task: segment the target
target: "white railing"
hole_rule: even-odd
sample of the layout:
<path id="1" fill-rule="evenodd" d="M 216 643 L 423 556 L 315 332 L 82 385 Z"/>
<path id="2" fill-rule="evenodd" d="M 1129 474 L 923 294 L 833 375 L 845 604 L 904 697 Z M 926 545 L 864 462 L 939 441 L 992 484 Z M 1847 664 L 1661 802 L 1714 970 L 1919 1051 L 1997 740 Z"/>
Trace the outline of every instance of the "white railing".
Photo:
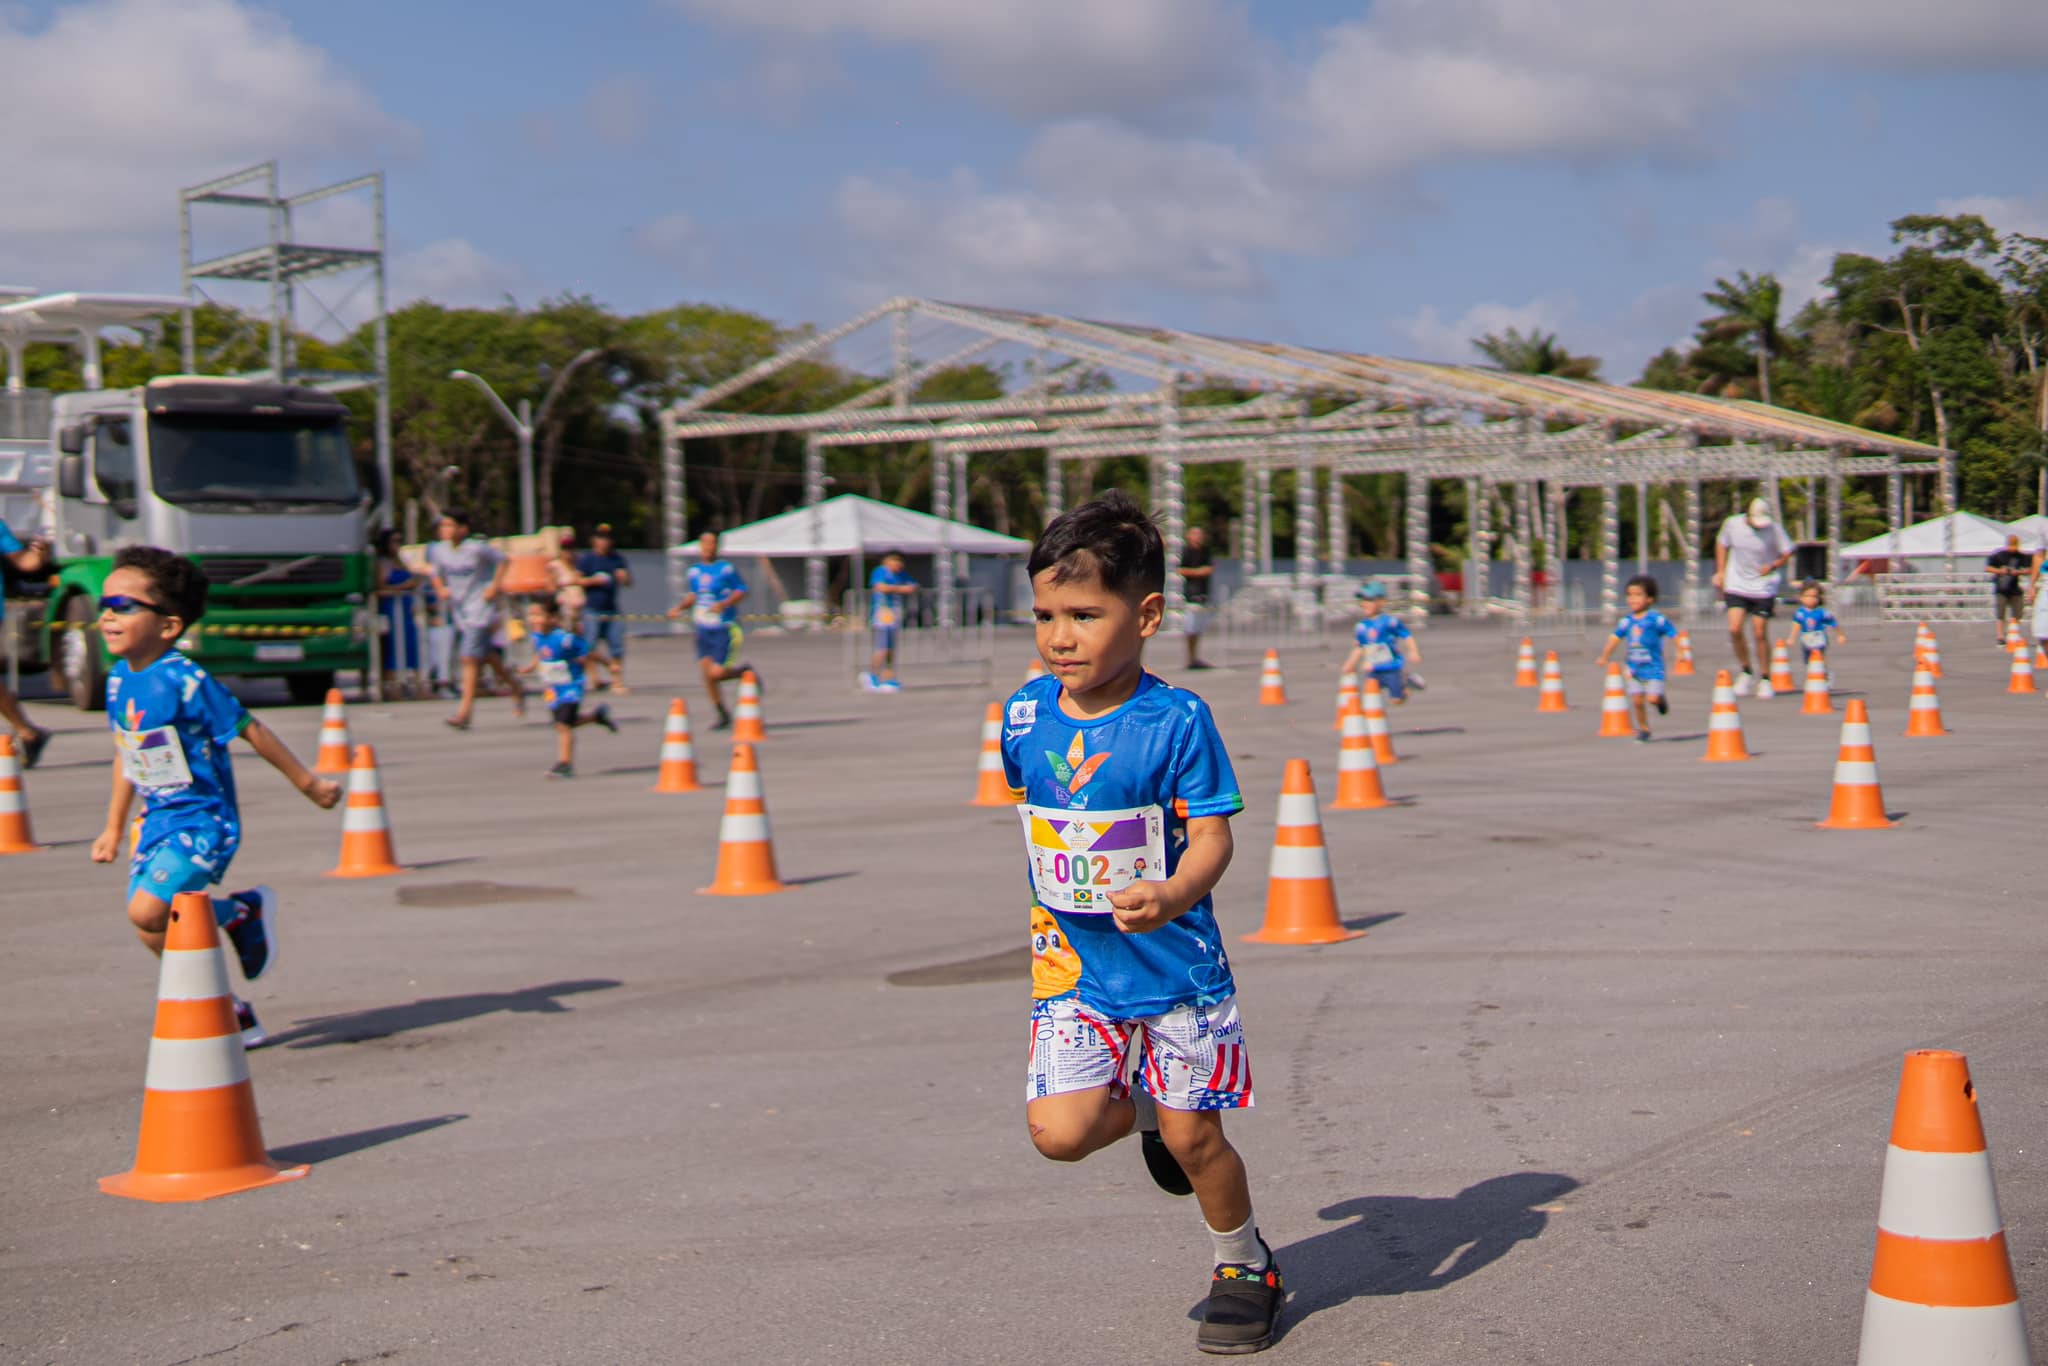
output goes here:
<path id="1" fill-rule="evenodd" d="M 1988 622 L 1995 618 L 1993 582 L 1990 574 L 1908 574 L 1876 574 L 1879 619 L 1890 621 L 1926 620 L 1937 621 Z"/>

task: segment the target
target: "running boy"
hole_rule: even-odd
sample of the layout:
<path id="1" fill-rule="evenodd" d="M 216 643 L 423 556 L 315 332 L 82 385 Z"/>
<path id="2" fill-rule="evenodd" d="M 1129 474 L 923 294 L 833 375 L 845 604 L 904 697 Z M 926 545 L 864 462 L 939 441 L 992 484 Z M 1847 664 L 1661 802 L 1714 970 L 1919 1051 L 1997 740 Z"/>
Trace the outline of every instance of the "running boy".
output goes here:
<path id="1" fill-rule="evenodd" d="M 555 778 L 573 778 L 574 730 L 581 725 L 596 724 L 614 733 L 618 732 L 607 705 L 599 704 L 588 718 L 579 714 L 585 694 L 585 659 L 591 652 L 590 642 L 580 633 L 566 629 L 559 605 L 553 598 L 537 598 L 528 604 L 526 620 L 535 656 L 516 671 L 522 674 L 538 673 L 544 688 L 544 701 L 554 721 L 557 737 L 557 762 L 546 775 Z"/>
<path id="2" fill-rule="evenodd" d="M 203 617 L 209 583 L 194 562 L 153 546 L 119 550 L 99 601 L 101 639 L 117 660 L 107 680 L 107 711 L 117 750 L 106 826 L 90 848 L 93 862 L 110 863 L 117 856 L 136 791 L 142 792 L 143 814 L 130 870 L 127 913 L 145 948 L 162 955 L 173 897 L 219 883 L 240 843 L 240 824 L 229 746 L 239 736 L 315 805 L 331 809 L 341 797 L 341 785 L 312 775 L 277 736 L 198 665 L 172 646 Z M 245 978 L 254 981 L 277 963 L 276 898 L 267 886 L 213 900 L 215 918 L 234 947 Z M 255 1049 L 268 1041 L 249 1003 L 237 996 L 235 1006 L 244 1046 Z"/>
<path id="3" fill-rule="evenodd" d="M 870 577 L 868 588 L 870 596 L 870 624 L 873 636 L 873 651 L 869 669 L 860 676 L 863 689 L 872 692 L 901 692 L 901 687 L 894 670 L 895 649 L 908 600 L 917 590 L 917 584 L 905 570 L 905 559 L 901 551 L 888 551 Z"/>
<path id="4" fill-rule="evenodd" d="M 708 695 L 719 717 L 713 730 L 729 729 L 733 721 L 723 701 L 721 683 L 740 678 L 751 666 L 737 661 L 743 634 L 737 622 L 737 608 L 748 592 L 746 583 L 731 563 L 717 557 L 718 534 L 706 531 L 699 539 L 699 562 L 687 570 L 687 592 L 667 614 L 673 620 L 688 610 L 694 627 L 696 652 Z"/>
<path id="5" fill-rule="evenodd" d="M 1817 653 L 1825 660 L 1831 640 L 1829 632 L 1833 632 L 1832 643 L 1842 643 L 1847 639 L 1834 615 L 1823 607 L 1824 591 L 1820 583 L 1809 579 L 1801 585 L 1799 596 L 1800 605 L 1793 614 L 1794 626 L 1786 638 L 1787 645 L 1795 643 L 1799 646 L 1801 659 Z M 1832 685 L 1832 671 L 1828 674 Z"/>
<path id="6" fill-rule="evenodd" d="M 1205 702 L 1145 671 L 1141 653 L 1162 620 L 1165 555 L 1159 530 L 1127 495 L 1116 490 L 1053 521 L 1028 560 L 1038 649 L 1052 673 L 1029 680 L 1008 702 L 1002 754 L 1007 780 L 1021 796 L 1033 906 L 1033 1005 L 1026 1116 L 1033 1145 L 1053 1161 L 1077 1161 L 1137 1130 L 1147 1171 L 1169 1194 L 1195 1194 L 1213 1242 L 1213 1276 L 1196 1346 L 1213 1353 L 1251 1353 L 1271 1344 L 1283 1296 L 1280 1270 L 1255 1224 L 1244 1163 L 1224 1135 L 1220 1112 L 1253 1104 L 1249 1063 L 1231 975 L 1209 898 L 1234 849 L 1228 818 L 1243 808 L 1229 759 Z"/>
<path id="7" fill-rule="evenodd" d="M 1647 705 L 1654 704 L 1660 717 L 1668 713 L 1663 641 L 1676 638 L 1676 626 L 1654 606 L 1658 596 L 1658 584 L 1652 576 L 1642 575 L 1631 578 L 1624 587 L 1627 610 L 1596 661 L 1604 668 L 1617 645 L 1627 641 L 1624 663 L 1627 694 L 1631 702 L 1638 742 L 1646 742 L 1652 737 L 1647 720 Z"/>
<path id="8" fill-rule="evenodd" d="M 1422 690 L 1426 685 L 1420 676 L 1407 673 L 1403 663 L 1420 664 L 1419 646 L 1405 622 L 1398 616 L 1384 613 L 1386 587 L 1377 581 L 1367 581 L 1358 589 L 1358 600 L 1362 618 L 1355 631 L 1356 646 L 1345 662 L 1341 672 L 1350 673 L 1365 665 L 1389 699 L 1396 705 L 1404 704 L 1407 685 Z"/>

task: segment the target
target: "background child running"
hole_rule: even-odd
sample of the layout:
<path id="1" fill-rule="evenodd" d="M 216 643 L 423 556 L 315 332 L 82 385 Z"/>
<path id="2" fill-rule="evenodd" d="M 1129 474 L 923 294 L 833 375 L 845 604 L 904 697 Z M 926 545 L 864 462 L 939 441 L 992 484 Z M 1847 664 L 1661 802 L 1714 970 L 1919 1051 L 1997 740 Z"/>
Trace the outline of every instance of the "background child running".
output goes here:
<path id="1" fill-rule="evenodd" d="M 1847 639 L 1834 615 L 1824 607 L 1824 590 L 1819 582 L 1808 580 L 1801 585 L 1799 595 L 1800 606 L 1793 612 L 1793 629 L 1786 638 L 1787 645 L 1797 645 L 1801 659 L 1816 653 L 1821 655 L 1824 663 L 1830 643 L 1842 643 Z M 1832 687 L 1832 673 L 1830 669 L 1829 678 Z"/>
<path id="2" fill-rule="evenodd" d="M 1616 647 L 1626 641 L 1625 677 L 1639 743 L 1652 738 L 1647 719 L 1647 706 L 1654 704 L 1660 716 L 1668 713 L 1663 641 L 1676 638 L 1676 626 L 1654 606 L 1659 594 L 1655 578 L 1645 575 L 1629 579 L 1625 589 L 1627 611 L 1598 657 L 1598 664 L 1604 668 Z"/>
<path id="3" fill-rule="evenodd" d="M 1049 1159 L 1074 1162 L 1139 1130 L 1141 1153 L 1155 1182 L 1174 1195 L 1196 1194 L 1212 1242 L 1213 1277 L 1196 1344 L 1204 1352 L 1255 1352 L 1271 1343 L 1283 1295 L 1279 1268 L 1255 1224 L 1244 1163 L 1224 1136 L 1220 1112 L 1253 1104 L 1251 1077 L 1235 988 L 1209 898 L 1233 851 L 1228 818 L 1243 807 L 1228 757 L 1206 703 L 1144 671 L 1141 652 L 1164 615 L 1165 555 L 1158 529 L 1126 494 L 1113 492 L 1053 521 L 1029 558 L 1038 651 L 1052 672 L 1027 682 L 1008 702 L 1002 754 L 1007 780 L 1021 795 L 1033 895 L 1033 1005 L 1026 1116 L 1033 1144 Z"/>
<path id="4" fill-rule="evenodd" d="M 1356 645 L 1340 671 L 1347 673 L 1366 667 L 1394 705 L 1404 704 L 1408 685 L 1420 690 L 1426 686 L 1419 674 L 1409 674 L 1406 667 L 1420 662 L 1419 646 L 1405 622 L 1397 615 L 1385 613 L 1386 586 L 1369 580 L 1357 591 L 1361 618 L 1355 633 Z"/>
<path id="5" fill-rule="evenodd" d="M 195 563 L 156 547 L 131 547 L 118 552 L 100 598 L 99 636 L 117 660 L 107 680 L 107 712 L 117 749 L 106 826 L 90 849 L 93 862 L 110 863 L 117 856 L 136 791 L 142 794 L 143 814 L 130 869 L 128 916 L 145 947 L 161 956 L 173 897 L 219 883 L 239 845 L 240 825 L 229 745 L 240 736 L 307 798 L 324 809 L 335 806 L 342 788 L 307 771 L 286 745 L 201 667 L 171 646 L 202 618 L 209 584 Z M 236 951 L 245 978 L 254 981 L 277 963 L 276 897 L 261 886 L 213 902 L 214 914 Z M 249 1004 L 237 997 L 236 1009 L 245 1047 L 257 1047 L 268 1041 Z"/>
<path id="6" fill-rule="evenodd" d="M 617 729 L 607 705 L 599 704 L 588 718 L 580 715 L 586 681 L 584 661 L 592 649 L 585 636 L 566 628 L 558 602 L 551 598 L 536 598 L 528 604 L 526 620 L 534 652 L 533 658 L 519 668 L 519 674 L 538 673 L 544 688 L 544 701 L 554 721 L 557 738 L 557 762 L 548 772 L 548 777 L 573 778 L 574 732 L 579 725 L 596 724 L 616 734 Z"/>

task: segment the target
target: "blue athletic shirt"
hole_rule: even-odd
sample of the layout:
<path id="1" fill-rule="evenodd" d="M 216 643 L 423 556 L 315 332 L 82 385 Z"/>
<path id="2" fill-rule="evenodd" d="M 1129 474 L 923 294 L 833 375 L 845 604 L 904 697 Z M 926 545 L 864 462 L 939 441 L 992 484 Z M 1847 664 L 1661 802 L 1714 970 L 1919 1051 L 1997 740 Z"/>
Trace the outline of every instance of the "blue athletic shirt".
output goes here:
<path id="1" fill-rule="evenodd" d="M 689 591 L 697 597 L 692 612 L 697 625 L 718 624 L 705 621 L 703 615 L 711 605 L 747 588 L 743 579 L 728 561 L 722 559 L 691 566 L 686 573 Z M 724 608 L 719 615 L 719 622 L 730 624 L 737 620 L 737 604 Z"/>
<path id="2" fill-rule="evenodd" d="M 252 721 L 239 701 L 199 665 L 174 649 L 138 673 L 124 660 L 116 662 L 107 680 L 107 713 L 123 768 L 143 799 L 143 818 L 137 851 L 147 851 L 165 839 L 187 831 L 212 834 L 216 851 L 224 862 L 239 844 L 239 817 L 229 746 Z"/>
<path id="3" fill-rule="evenodd" d="M 1801 638 L 1800 643 L 1803 648 L 1825 651 L 1829 638 L 1828 633 L 1839 625 L 1834 615 L 1823 607 L 1810 609 L 1802 606 L 1793 612 L 1795 625 Z M 1809 644 L 1805 638 L 1809 633 L 1820 633 L 1821 639 L 1818 644 Z"/>
<path id="4" fill-rule="evenodd" d="M 1355 634 L 1356 643 L 1367 649 L 1367 665 L 1372 672 L 1394 671 L 1404 667 L 1398 641 L 1412 637 L 1411 631 L 1401 618 L 1388 612 L 1375 617 L 1364 618 L 1359 621 Z M 1384 647 L 1392 654 L 1390 659 L 1374 662 L 1374 646 Z"/>
<path id="5" fill-rule="evenodd" d="M 1232 766 L 1206 702 L 1148 673 L 1128 701 L 1108 715 L 1084 721 L 1060 711 L 1061 684 L 1051 675 L 1031 679 L 1006 704 L 1002 759 L 1007 780 L 1031 807 L 1047 812 L 1050 823 L 1084 818 L 1090 813 L 1157 807 L 1163 812 L 1165 868 L 1171 878 L 1186 845 L 1189 818 L 1233 815 L 1243 808 Z M 1110 914 L 1075 914 L 1043 906 L 1034 886 L 1034 916 L 1050 912 L 1066 942 L 1059 969 L 1034 946 L 1034 1000 L 1076 994 L 1083 1003 L 1115 1019 L 1158 1015 L 1183 1004 L 1212 1005 L 1232 997 L 1235 987 L 1209 896 L 1183 915 L 1149 934 L 1123 933 Z"/>
<path id="6" fill-rule="evenodd" d="M 1626 641 L 1625 660 L 1629 673 L 1638 680 L 1663 679 L 1665 675 L 1663 640 L 1676 638 L 1678 628 L 1656 608 L 1649 608 L 1641 616 L 1624 615 L 1613 632 L 1614 638 Z"/>
<path id="7" fill-rule="evenodd" d="M 550 706 L 583 701 L 585 693 L 585 671 L 582 661 L 589 653 L 590 645 L 579 635 L 558 628 L 532 637 L 535 651 L 540 662 L 538 674 L 546 689 L 544 701 Z"/>
<path id="8" fill-rule="evenodd" d="M 890 570 L 887 566 L 879 566 L 872 573 L 869 580 L 870 600 L 870 626 L 878 628 L 897 627 L 903 623 L 905 595 L 876 592 L 882 586 L 901 587 L 914 586 L 914 580 L 907 572 Z"/>

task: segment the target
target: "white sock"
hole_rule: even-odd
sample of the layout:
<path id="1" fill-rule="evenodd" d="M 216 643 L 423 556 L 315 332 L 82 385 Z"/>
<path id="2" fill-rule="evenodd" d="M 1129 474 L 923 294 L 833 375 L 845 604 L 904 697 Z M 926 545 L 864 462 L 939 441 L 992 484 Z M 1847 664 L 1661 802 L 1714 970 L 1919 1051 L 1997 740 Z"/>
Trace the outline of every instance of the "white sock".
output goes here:
<path id="1" fill-rule="evenodd" d="M 1222 1232 L 1209 1228 L 1214 1247 L 1214 1260 L 1217 1265 L 1232 1264 L 1245 1266 L 1254 1271 L 1265 1270 L 1268 1259 L 1255 1227 L 1255 1215 L 1251 1215 L 1236 1231 Z"/>

